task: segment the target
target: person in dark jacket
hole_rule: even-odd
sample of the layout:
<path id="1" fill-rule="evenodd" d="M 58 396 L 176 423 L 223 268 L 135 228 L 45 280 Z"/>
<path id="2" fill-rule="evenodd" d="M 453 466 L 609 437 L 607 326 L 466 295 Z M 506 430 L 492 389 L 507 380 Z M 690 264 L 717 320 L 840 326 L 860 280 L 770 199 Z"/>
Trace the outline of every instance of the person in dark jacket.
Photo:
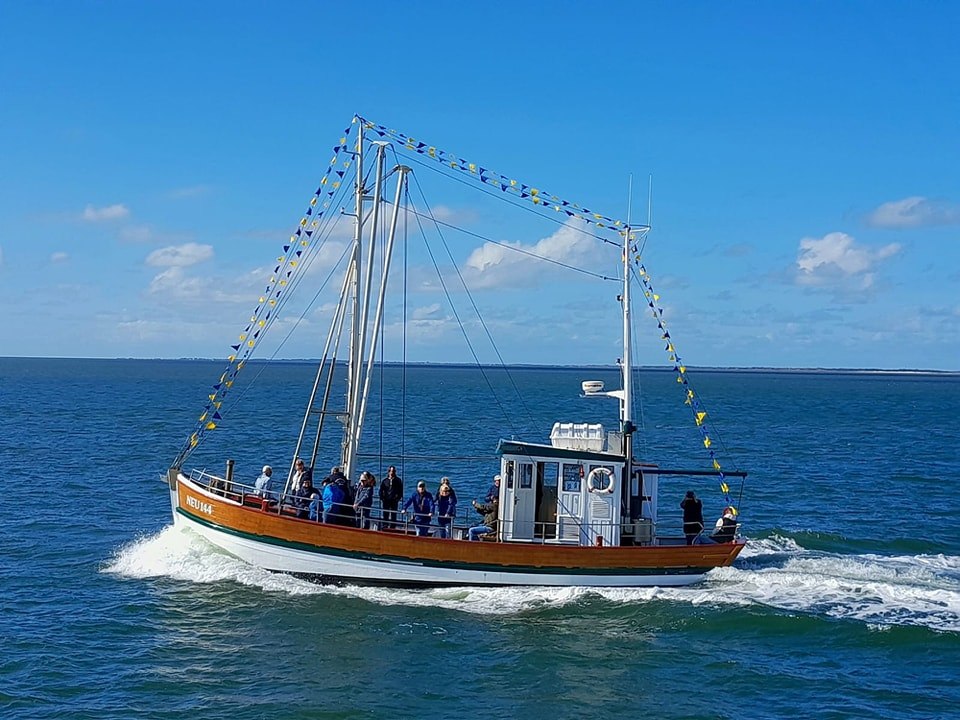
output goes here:
<path id="1" fill-rule="evenodd" d="M 451 537 L 452 524 L 455 517 L 457 504 L 455 491 L 449 483 L 449 479 L 445 477 L 441 480 L 441 484 L 437 491 L 436 500 L 436 509 L 438 518 L 439 534 L 439 538 L 447 538 Z"/>
<path id="2" fill-rule="evenodd" d="M 295 462 L 295 467 L 294 474 L 291 479 L 291 492 L 295 494 L 300 488 L 302 484 L 306 479 L 310 479 L 312 484 L 313 475 L 312 474 L 312 468 L 306 466 L 303 460 L 299 458 Z"/>
<path id="3" fill-rule="evenodd" d="M 444 487 L 449 488 L 451 497 L 453 502 L 457 503 L 457 495 L 451 484 L 449 477 L 444 476 L 440 479 L 440 483 L 437 491 L 434 495 L 435 504 L 439 502 L 441 493 Z"/>
<path id="4" fill-rule="evenodd" d="M 295 503 L 299 509 L 297 517 L 306 518 L 316 521 L 320 512 L 321 494 L 319 490 L 313 487 L 311 478 L 307 477 L 302 480 L 299 488 L 294 494 Z"/>
<path id="5" fill-rule="evenodd" d="M 683 530 L 686 540 L 686 545 L 692 545 L 704 528 L 704 523 L 702 509 L 702 501 L 696 497 L 694 491 L 689 490 L 680 504 L 683 511 Z"/>
<path id="6" fill-rule="evenodd" d="M 725 508 L 722 516 L 717 520 L 714 531 L 710 536 L 710 539 L 717 543 L 723 543 L 732 542 L 735 538 L 738 525 L 736 518 L 736 510 L 731 506 Z"/>
<path id="7" fill-rule="evenodd" d="M 370 529 L 370 514 L 373 503 L 374 489 L 376 484 L 375 477 L 370 473 L 365 471 L 361 474 L 354 500 L 353 506 L 357 516 L 359 527 L 363 529 Z"/>
<path id="8" fill-rule="evenodd" d="M 497 528 L 498 518 L 499 501 L 496 497 L 488 503 L 478 503 L 474 500 L 472 504 L 476 511 L 484 516 L 482 524 L 469 528 L 468 533 L 469 540 L 474 541 L 479 540 L 481 535 L 485 535 L 495 533 Z"/>
<path id="9" fill-rule="evenodd" d="M 397 510 L 404 496 L 402 479 L 397 475 L 395 466 L 390 466 L 380 485 L 379 494 L 383 516 L 382 529 L 393 529 L 395 525 Z"/>
<path id="10" fill-rule="evenodd" d="M 416 530 L 418 536 L 425 536 L 429 535 L 429 527 L 434 510 L 434 503 L 432 495 L 427 491 L 425 482 L 419 481 L 415 492 L 410 496 L 404 504 L 402 509 L 405 513 L 411 506 L 413 510 L 413 520 Z"/>
<path id="11" fill-rule="evenodd" d="M 501 481 L 501 477 L 500 473 L 493 476 L 493 482 L 486 494 L 483 501 L 488 504 L 492 502 L 494 498 L 499 499 Z"/>

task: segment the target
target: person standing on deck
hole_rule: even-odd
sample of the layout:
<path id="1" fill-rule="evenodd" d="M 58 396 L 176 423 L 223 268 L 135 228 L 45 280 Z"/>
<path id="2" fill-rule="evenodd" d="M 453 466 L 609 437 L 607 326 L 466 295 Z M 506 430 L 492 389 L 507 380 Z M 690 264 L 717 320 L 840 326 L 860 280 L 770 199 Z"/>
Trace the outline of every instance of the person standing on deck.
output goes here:
<path id="1" fill-rule="evenodd" d="M 355 490 L 342 470 L 341 466 L 333 466 L 328 479 L 334 484 L 339 487 L 341 498 L 338 502 L 346 507 L 334 510 L 339 519 L 338 524 L 352 524 L 348 522 L 344 522 L 344 518 L 349 519 L 349 506 L 353 506 Z"/>
<path id="2" fill-rule="evenodd" d="M 688 490 L 680 505 L 683 511 L 683 530 L 686 540 L 686 545 L 692 545 L 704 528 L 704 522 L 702 508 L 702 501 L 696 497 L 694 491 Z"/>
<path id="3" fill-rule="evenodd" d="M 354 500 L 353 506 L 357 516 L 359 527 L 363 529 L 370 529 L 370 514 L 373 503 L 374 488 L 376 483 L 375 478 L 371 473 L 364 471 L 361 474 Z"/>
<path id="4" fill-rule="evenodd" d="M 434 510 L 434 503 L 432 495 L 427 491 L 425 481 L 418 482 L 416 491 L 407 499 L 402 508 L 405 513 L 412 505 L 413 511 L 413 520 L 416 527 L 417 536 L 429 536 L 429 527 Z"/>
<path id="5" fill-rule="evenodd" d="M 456 492 L 452 487 L 449 477 L 444 476 L 440 480 L 440 484 L 437 491 L 434 495 L 435 503 L 439 503 L 441 492 L 445 486 L 451 491 L 449 494 L 454 504 L 457 502 L 457 496 Z"/>
<path id="6" fill-rule="evenodd" d="M 383 529 L 394 529 L 398 507 L 404 496 L 402 479 L 397 475 L 395 466 L 390 466 L 380 485 L 379 494 L 383 515 Z"/>
<path id="7" fill-rule="evenodd" d="M 441 481 L 441 485 L 438 489 L 436 497 L 436 508 L 438 517 L 439 535 L 440 538 L 447 538 L 452 537 L 452 524 L 456 514 L 457 501 L 456 500 L 456 494 L 449 482 L 448 478 L 444 477 Z"/>
<path id="8" fill-rule="evenodd" d="M 254 489 L 255 494 L 262 498 L 270 500 L 276 499 L 273 492 L 272 469 L 268 464 L 262 467 L 262 472 L 255 482 Z"/>
<path id="9" fill-rule="evenodd" d="M 322 481 L 323 489 L 322 499 L 323 505 L 322 518 L 322 522 L 328 524 L 343 524 L 338 514 L 341 512 L 343 495 L 341 487 L 332 481 L 329 476 Z"/>
<path id="10" fill-rule="evenodd" d="M 300 489 L 305 479 L 310 479 L 312 485 L 312 469 L 306 466 L 303 460 L 299 458 L 295 461 L 295 470 L 292 478 L 290 492 L 296 494 Z"/>

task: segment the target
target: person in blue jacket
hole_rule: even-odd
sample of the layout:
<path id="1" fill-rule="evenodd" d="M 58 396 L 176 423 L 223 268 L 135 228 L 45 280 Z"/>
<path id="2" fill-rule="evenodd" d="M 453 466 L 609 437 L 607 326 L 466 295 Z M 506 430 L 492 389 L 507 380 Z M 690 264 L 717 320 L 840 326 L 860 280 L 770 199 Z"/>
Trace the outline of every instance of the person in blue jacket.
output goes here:
<path id="1" fill-rule="evenodd" d="M 338 514 L 342 505 L 343 493 L 339 485 L 325 478 L 323 482 L 323 505 L 322 522 L 329 524 L 342 524 Z"/>
<path id="2" fill-rule="evenodd" d="M 416 490 L 403 505 L 402 509 L 405 513 L 412 505 L 413 511 L 413 520 L 416 530 L 418 536 L 425 536 L 429 535 L 429 527 L 434 510 L 434 502 L 431 494 L 427 491 L 425 482 L 419 481 Z"/>
<path id="3" fill-rule="evenodd" d="M 451 530 L 453 521 L 456 514 L 457 501 L 455 492 L 450 484 L 448 478 L 443 478 L 436 497 L 436 510 L 438 518 L 439 532 L 439 538 L 446 538 L 452 537 Z"/>

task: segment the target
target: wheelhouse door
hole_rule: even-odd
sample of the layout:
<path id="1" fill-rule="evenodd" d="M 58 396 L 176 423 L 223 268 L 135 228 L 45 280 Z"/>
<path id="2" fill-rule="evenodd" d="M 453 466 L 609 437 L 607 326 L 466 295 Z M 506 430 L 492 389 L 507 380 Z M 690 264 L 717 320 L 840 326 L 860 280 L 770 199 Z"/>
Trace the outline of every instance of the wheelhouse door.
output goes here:
<path id="1" fill-rule="evenodd" d="M 534 482 L 534 463 L 520 462 L 517 465 L 517 473 L 514 492 L 512 514 L 512 527 L 507 527 L 508 536 L 512 539 L 524 540 L 533 539 L 536 507 L 536 490 Z"/>

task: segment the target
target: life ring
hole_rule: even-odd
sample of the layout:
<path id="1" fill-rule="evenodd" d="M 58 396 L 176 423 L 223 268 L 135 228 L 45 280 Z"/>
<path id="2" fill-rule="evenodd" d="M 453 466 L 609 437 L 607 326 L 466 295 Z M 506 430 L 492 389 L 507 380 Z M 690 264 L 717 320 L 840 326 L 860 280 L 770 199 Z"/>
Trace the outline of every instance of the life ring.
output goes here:
<path id="1" fill-rule="evenodd" d="M 610 494 L 614 492 L 614 473 L 609 469 L 605 467 L 597 467 L 590 471 L 586 480 L 588 491 L 591 492 Z M 600 475 L 604 475 L 607 480 L 605 487 L 599 488 L 594 488 L 593 481 Z"/>

